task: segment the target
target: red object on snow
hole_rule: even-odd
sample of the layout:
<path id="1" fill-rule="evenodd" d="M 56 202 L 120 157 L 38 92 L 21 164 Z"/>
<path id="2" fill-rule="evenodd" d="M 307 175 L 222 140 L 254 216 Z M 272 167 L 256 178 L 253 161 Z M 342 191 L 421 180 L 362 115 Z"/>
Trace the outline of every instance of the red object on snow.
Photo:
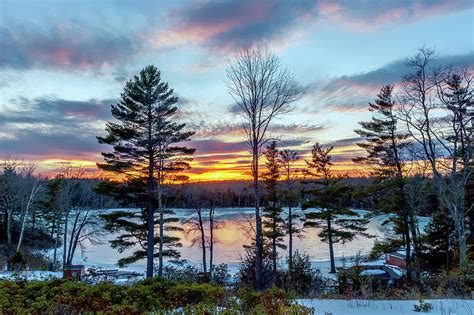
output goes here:
<path id="1" fill-rule="evenodd" d="M 386 255 L 385 262 L 386 264 L 396 266 L 400 268 L 406 269 L 406 262 L 405 255 L 401 253 L 397 252 L 393 252 L 395 253 L 387 253 Z"/>
<path id="2" fill-rule="evenodd" d="M 84 265 L 68 265 L 63 268 L 63 278 L 66 279 L 70 279 L 80 281 L 82 276 L 85 274 L 85 270 Z"/>

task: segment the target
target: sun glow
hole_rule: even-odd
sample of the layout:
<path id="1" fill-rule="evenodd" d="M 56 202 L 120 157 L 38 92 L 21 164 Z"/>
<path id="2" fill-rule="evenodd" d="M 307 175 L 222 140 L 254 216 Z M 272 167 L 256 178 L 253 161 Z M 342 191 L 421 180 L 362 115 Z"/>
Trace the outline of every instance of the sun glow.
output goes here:
<path id="1" fill-rule="evenodd" d="M 188 177 L 189 182 L 209 182 L 237 180 L 251 180 L 250 157 L 247 152 L 236 151 L 231 154 L 222 153 L 206 154 L 196 155 L 194 159 L 191 163 L 191 169 L 181 172 Z M 97 163 L 101 161 L 99 156 L 92 156 L 83 159 L 77 158 L 72 158 L 50 157 L 43 160 L 27 161 L 37 166 L 37 173 L 51 178 L 62 172 L 66 166 L 84 169 L 84 177 L 93 178 L 104 178 L 116 180 L 123 180 L 124 177 L 98 170 Z M 352 177 L 367 176 L 371 171 L 370 167 L 352 162 L 350 158 L 364 153 L 357 146 L 353 145 L 334 147 L 333 154 L 335 161 L 332 168 L 335 175 L 346 175 Z M 300 148 L 301 152 L 305 149 L 306 153 L 302 154 L 299 161 L 294 166 L 295 169 L 303 169 L 307 166 L 305 160 L 310 160 L 310 155 L 307 148 Z M 265 166 L 264 157 L 260 157 L 260 169 L 263 173 Z"/>

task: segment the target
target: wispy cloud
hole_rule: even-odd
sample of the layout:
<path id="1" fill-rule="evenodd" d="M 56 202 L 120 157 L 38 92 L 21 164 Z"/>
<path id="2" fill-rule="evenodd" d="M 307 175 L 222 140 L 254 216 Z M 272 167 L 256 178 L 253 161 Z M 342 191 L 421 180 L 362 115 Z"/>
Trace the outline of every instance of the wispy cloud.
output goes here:
<path id="1" fill-rule="evenodd" d="M 155 32 L 151 41 L 157 47 L 166 47 L 187 44 L 194 44 L 220 50 L 230 50 L 248 43 L 279 41 L 285 38 L 291 37 L 293 32 L 298 32 L 317 22 L 325 22 L 334 23 L 352 30 L 369 31 L 388 24 L 407 23 L 427 17 L 472 8 L 474 4 L 469 0 L 431 0 L 413 1 L 409 0 L 395 1 L 383 1 L 373 0 L 363 1 L 341 0 L 321 0 L 317 1 L 307 0 L 288 1 L 284 0 L 265 0 L 261 1 L 241 0 L 230 0 L 226 1 L 202 1 L 191 3 L 169 13 L 167 17 L 170 25 L 166 32 Z"/>
<path id="2" fill-rule="evenodd" d="M 330 110 L 340 112 L 360 111 L 366 110 L 369 101 L 373 100 L 379 92 L 382 86 L 388 84 L 396 84 L 400 83 L 403 76 L 408 73 L 409 69 L 407 67 L 404 59 L 400 59 L 392 62 L 384 66 L 368 72 L 331 78 L 326 81 L 319 80 L 307 86 L 305 89 L 306 96 L 316 105 L 317 110 Z M 449 56 L 441 56 L 434 59 L 431 66 L 432 68 L 454 66 L 452 67 L 467 66 L 474 69 L 474 51 L 465 55 Z"/>
<path id="3" fill-rule="evenodd" d="M 212 1 L 196 2 L 171 12 L 168 17 L 172 22 L 172 26 L 168 35 L 161 34 L 157 39 L 158 45 L 164 45 L 166 41 L 171 42 L 194 43 L 217 49 L 235 48 L 245 44 L 274 39 L 279 36 L 287 36 L 294 23 L 306 16 L 308 12 L 315 13 L 315 2 L 311 0 L 286 1 L 276 0 L 253 1 L 249 0 L 229 0 L 227 1 Z"/>
<path id="4" fill-rule="evenodd" d="M 2 45 L 2 52 L 0 56 L 0 68 L 23 69 L 36 68 L 60 70 L 84 70 L 99 71 L 103 68 L 126 62 L 140 49 L 140 43 L 132 37 L 128 37 L 118 32 L 113 32 L 103 28 L 92 28 L 84 24 L 67 21 L 60 24 L 52 25 L 38 25 L 30 24 L 11 27 L 4 26 L 0 28 L 0 41 Z"/>
<path id="5" fill-rule="evenodd" d="M 129 5 L 113 6 L 97 3 L 97 11 L 90 11 L 87 15 L 73 16 L 70 11 L 63 16 L 51 15 L 55 17 L 43 21 L 9 23 L 15 19 L 9 17 L 8 22 L 0 25 L 0 41 L 2 45 L 2 53 L 0 57 L 0 68 L 27 69 L 34 67 L 61 70 L 82 70 L 99 71 L 104 68 L 119 65 L 123 66 L 145 50 L 160 49 L 193 44 L 219 51 L 233 49 L 249 43 L 281 41 L 304 29 L 311 29 L 308 25 L 328 20 L 334 23 L 364 30 L 376 28 L 386 24 L 407 23 L 425 17 L 473 8 L 472 0 L 379 1 L 375 0 L 362 1 L 340 0 L 299 0 L 295 1 L 277 0 L 254 1 L 250 0 L 228 0 L 226 1 L 202 1 L 185 3 L 177 8 L 173 6 L 166 11 L 152 2 L 146 2 L 141 5 L 139 10 Z M 134 26 L 129 29 L 120 27 L 129 20 L 121 16 L 129 10 L 130 21 Z M 121 19 L 114 19 L 106 12 L 114 10 L 120 13 Z M 16 6 L 10 9 L 10 16 L 15 15 Z M 160 19 L 153 18 L 153 12 L 159 12 Z M 9 10 L 9 5 L 5 4 L 4 10 Z M 105 19 L 102 24 L 97 21 Z"/>
<path id="6" fill-rule="evenodd" d="M 74 101 L 51 97 L 34 99 L 20 98 L 11 100 L 11 104 L 16 104 L 15 109 L 3 110 L 0 114 L 0 128 L 2 132 L 0 136 L 0 145 L 2 154 L 26 157 L 36 160 L 51 157 L 87 157 L 96 159 L 103 147 L 98 144 L 95 137 L 104 127 L 104 121 L 110 118 L 110 105 L 115 100 L 102 100 Z"/>
<path id="7" fill-rule="evenodd" d="M 414 1 L 410 0 L 388 1 L 381 1 L 373 0 L 363 1 L 341 0 L 319 0 L 317 6 L 318 11 L 322 20 L 327 20 L 355 31 L 369 31 L 390 24 L 409 23 L 426 17 L 469 9 L 474 6 L 472 1 L 468 0 L 426 0 Z"/>

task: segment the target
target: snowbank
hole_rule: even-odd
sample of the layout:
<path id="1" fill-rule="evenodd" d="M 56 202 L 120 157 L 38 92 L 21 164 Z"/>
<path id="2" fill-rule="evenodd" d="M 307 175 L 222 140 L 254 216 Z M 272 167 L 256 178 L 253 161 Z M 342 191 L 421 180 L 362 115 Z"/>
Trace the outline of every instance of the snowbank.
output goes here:
<path id="1" fill-rule="evenodd" d="M 4 271 L 0 273 L 0 280 L 8 280 L 13 281 L 23 279 L 21 280 L 34 281 L 52 280 L 58 278 L 62 278 L 63 275 L 62 272 L 42 271 L 26 271 L 20 272 Z"/>
<path id="2" fill-rule="evenodd" d="M 295 301 L 301 305 L 314 308 L 316 314 L 349 315 L 392 315 L 421 314 L 414 311 L 414 305 L 420 303 L 415 300 L 330 300 L 326 299 L 322 300 L 302 299 Z M 474 315 L 474 300 L 446 299 L 438 300 L 425 300 L 433 305 L 433 309 L 427 314 L 434 315 Z"/>

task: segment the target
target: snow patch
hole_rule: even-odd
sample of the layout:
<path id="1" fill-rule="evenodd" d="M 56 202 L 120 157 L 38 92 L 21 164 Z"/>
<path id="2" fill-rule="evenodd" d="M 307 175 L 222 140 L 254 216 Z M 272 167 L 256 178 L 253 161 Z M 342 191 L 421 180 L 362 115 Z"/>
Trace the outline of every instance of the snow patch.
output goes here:
<path id="1" fill-rule="evenodd" d="M 414 305 L 420 303 L 415 300 L 334 300 L 296 299 L 297 304 L 313 308 L 316 314 L 320 314 L 345 315 L 349 314 L 354 315 L 396 315 L 421 314 L 414 311 Z M 438 299 L 436 300 L 426 300 L 425 302 L 433 304 L 433 309 L 427 314 L 434 315 L 474 315 L 474 300 L 448 299 Z"/>
<path id="2" fill-rule="evenodd" d="M 14 281 L 18 280 L 35 281 L 41 281 L 57 279 L 63 276 L 62 272 L 42 271 L 26 271 L 18 272 L 8 271 L 0 272 L 0 280 L 5 280 Z"/>

